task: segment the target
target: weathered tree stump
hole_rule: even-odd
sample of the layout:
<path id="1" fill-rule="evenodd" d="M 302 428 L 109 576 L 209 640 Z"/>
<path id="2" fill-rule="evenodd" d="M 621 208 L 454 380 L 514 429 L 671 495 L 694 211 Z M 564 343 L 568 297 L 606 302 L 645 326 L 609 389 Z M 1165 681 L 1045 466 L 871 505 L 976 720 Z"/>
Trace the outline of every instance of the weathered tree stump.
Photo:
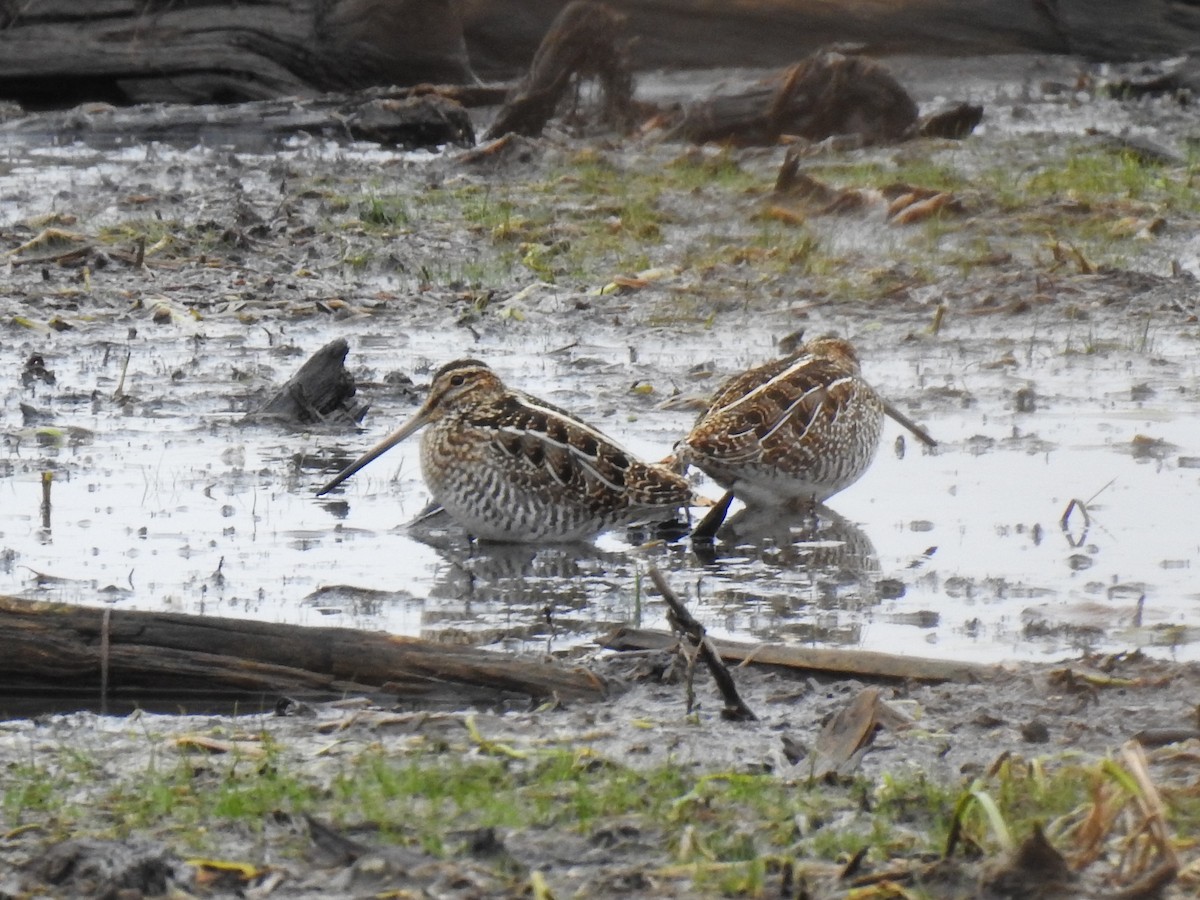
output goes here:
<path id="1" fill-rule="evenodd" d="M 529 137 L 540 134 L 574 80 L 593 77 L 598 80 L 605 97 L 603 115 L 606 120 L 620 126 L 628 123 L 632 104 L 633 84 L 624 31 L 624 18 L 603 4 L 577 0 L 563 9 L 541 43 L 525 78 L 512 90 L 485 137 L 487 141 L 512 132 Z"/>
<path id="2" fill-rule="evenodd" d="M 672 136 L 696 142 L 727 141 L 741 145 L 770 145 L 786 134 L 816 141 L 835 136 L 852 136 L 866 143 L 880 143 L 902 139 L 917 121 L 917 106 L 905 90 L 882 66 L 868 59 L 829 52 L 814 55 L 738 94 L 716 96 L 686 108 L 682 121 L 671 131 Z"/>
<path id="3" fill-rule="evenodd" d="M 256 422 L 269 421 L 299 427 L 339 419 L 348 423 L 358 423 L 369 409 L 369 405 L 352 401 L 356 392 L 355 380 L 344 364 L 349 348 L 346 339 L 338 338 L 327 344 L 311 356 L 283 386 L 256 410 L 247 416 L 247 420 Z"/>
<path id="4" fill-rule="evenodd" d="M 342 628 L 316 628 L 248 620 L 38 603 L 0 596 L 0 629 L 4 635 L 4 653 L 0 655 L 0 716 L 31 707 L 130 709 L 134 707 L 195 711 L 231 708 L 270 708 L 283 696 L 306 700 L 336 699 L 349 694 L 365 694 L 411 704 L 461 707 L 476 703 L 523 702 L 555 696 L 568 700 L 600 700 L 608 689 L 601 679 L 584 669 L 409 638 Z"/>

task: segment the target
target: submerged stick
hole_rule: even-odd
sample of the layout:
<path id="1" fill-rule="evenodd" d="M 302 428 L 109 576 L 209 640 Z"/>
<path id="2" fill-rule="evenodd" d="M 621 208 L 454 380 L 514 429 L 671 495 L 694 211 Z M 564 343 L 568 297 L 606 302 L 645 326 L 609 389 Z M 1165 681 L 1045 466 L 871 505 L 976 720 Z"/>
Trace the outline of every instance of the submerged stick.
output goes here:
<path id="1" fill-rule="evenodd" d="M 42 519 L 42 528 L 48 531 L 51 527 L 51 512 L 52 508 L 51 497 L 51 490 L 53 483 L 53 472 L 49 471 L 43 471 L 41 475 L 42 499 L 40 508 Z"/>
<path id="2" fill-rule="evenodd" d="M 724 522 L 735 494 L 731 491 L 726 491 L 722 497 L 708 512 L 692 531 L 691 535 L 693 542 L 711 543 L 720 527 Z"/>
<path id="3" fill-rule="evenodd" d="M 113 395 L 113 399 L 117 401 L 123 400 L 125 396 L 124 387 L 132 353 L 131 349 L 127 349 L 126 357 L 123 363 L 119 380 Z"/>
<path id="4" fill-rule="evenodd" d="M 675 627 L 689 638 L 697 648 L 699 654 L 709 669 L 725 702 L 724 715 L 736 721 L 754 721 L 758 718 L 741 700 L 731 675 L 707 636 L 704 627 L 692 617 L 683 602 L 673 590 L 657 567 L 650 566 L 649 573 L 653 582 L 670 609 L 670 619 Z"/>

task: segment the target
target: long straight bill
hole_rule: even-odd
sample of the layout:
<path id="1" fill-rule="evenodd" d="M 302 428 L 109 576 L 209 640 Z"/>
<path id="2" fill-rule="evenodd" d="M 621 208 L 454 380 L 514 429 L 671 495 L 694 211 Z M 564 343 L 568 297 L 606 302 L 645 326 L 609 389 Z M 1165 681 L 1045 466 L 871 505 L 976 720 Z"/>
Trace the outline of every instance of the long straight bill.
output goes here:
<path id="1" fill-rule="evenodd" d="M 937 448 L 937 442 L 926 430 L 917 424 L 885 399 L 880 397 L 885 414 L 891 418 L 908 431 L 922 443 L 929 448 Z"/>
<path id="2" fill-rule="evenodd" d="M 393 447 L 401 442 L 426 423 L 425 411 L 421 410 L 389 435 L 340 472 L 317 492 L 317 497 L 326 494 Z"/>

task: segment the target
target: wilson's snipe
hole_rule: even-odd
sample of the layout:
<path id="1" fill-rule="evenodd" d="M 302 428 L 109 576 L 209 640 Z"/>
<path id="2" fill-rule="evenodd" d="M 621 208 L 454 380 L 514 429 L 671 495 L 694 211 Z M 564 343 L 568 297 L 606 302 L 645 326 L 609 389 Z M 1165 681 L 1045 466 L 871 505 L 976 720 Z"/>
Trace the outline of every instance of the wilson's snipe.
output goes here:
<path id="1" fill-rule="evenodd" d="M 855 482 L 866 471 L 879 445 L 884 411 L 893 412 L 861 376 L 856 351 L 846 340 L 823 337 L 806 343 L 793 356 L 754 368 L 725 382 L 689 434 L 676 448 L 677 460 L 695 465 L 749 505 L 801 508 L 819 503 Z"/>
<path id="2" fill-rule="evenodd" d="M 326 493 L 423 426 L 430 426 L 421 439 L 421 467 L 432 497 L 471 534 L 486 540 L 519 542 L 583 540 L 615 525 L 668 520 L 694 497 L 685 479 L 661 466 L 640 462 L 604 435 L 555 406 L 506 387 L 488 366 L 471 358 L 448 363 L 435 374 L 426 402 L 409 420 L 330 481 L 318 493 Z"/>

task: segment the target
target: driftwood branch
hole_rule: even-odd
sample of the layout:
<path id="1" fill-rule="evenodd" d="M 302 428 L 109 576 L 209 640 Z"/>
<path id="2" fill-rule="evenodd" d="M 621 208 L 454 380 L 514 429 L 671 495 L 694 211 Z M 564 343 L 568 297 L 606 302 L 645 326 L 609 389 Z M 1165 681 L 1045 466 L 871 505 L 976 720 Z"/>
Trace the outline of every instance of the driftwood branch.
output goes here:
<path id="1" fill-rule="evenodd" d="M 899 679 L 939 682 L 946 681 L 972 683 L 983 681 L 997 673 L 998 668 L 981 664 L 895 655 L 880 652 L 842 649 L 801 647 L 779 644 L 753 644 L 708 638 L 723 660 L 743 664 L 757 664 L 783 666 L 794 669 L 868 678 Z M 619 628 L 603 639 L 602 646 L 614 650 L 652 650 L 669 648 L 674 642 L 673 636 L 666 632 L 648 629 Z"/>
<path id="2" fill-rule="evenodd" d="M 725 703 L 724 716 L 737 721 L 751 721 L 757 718 L 741 699 L 733 679 L 707 635 L 702 625 L 694 619 L 679 596 L 675 593 L 659 570 L 652 566 L 649 571 L 650 577 L 669 608 L 669 618 L 674 626 L 689 639 L 710 671 Z"/>
<path id="3" fill-rule="evenodd" d="M 100 708 L 102 669 L 107 671 L 108 709 L 215 709 L 272 707 L 281 695 L 306 700 L 335 699 L 350 694 L 368 694 L 421 705 L 463 705 L 560 697 L 569 700 L 599 700 L 607 694 L 605 682 L 587 670 L 403 637 L 344 628 L 317 628 L 217 617 L 80 607 L 0 597 L 0 629 L 4 634 L 4 653 L 0 655 L 0 715 L 36 708 Z"/>

